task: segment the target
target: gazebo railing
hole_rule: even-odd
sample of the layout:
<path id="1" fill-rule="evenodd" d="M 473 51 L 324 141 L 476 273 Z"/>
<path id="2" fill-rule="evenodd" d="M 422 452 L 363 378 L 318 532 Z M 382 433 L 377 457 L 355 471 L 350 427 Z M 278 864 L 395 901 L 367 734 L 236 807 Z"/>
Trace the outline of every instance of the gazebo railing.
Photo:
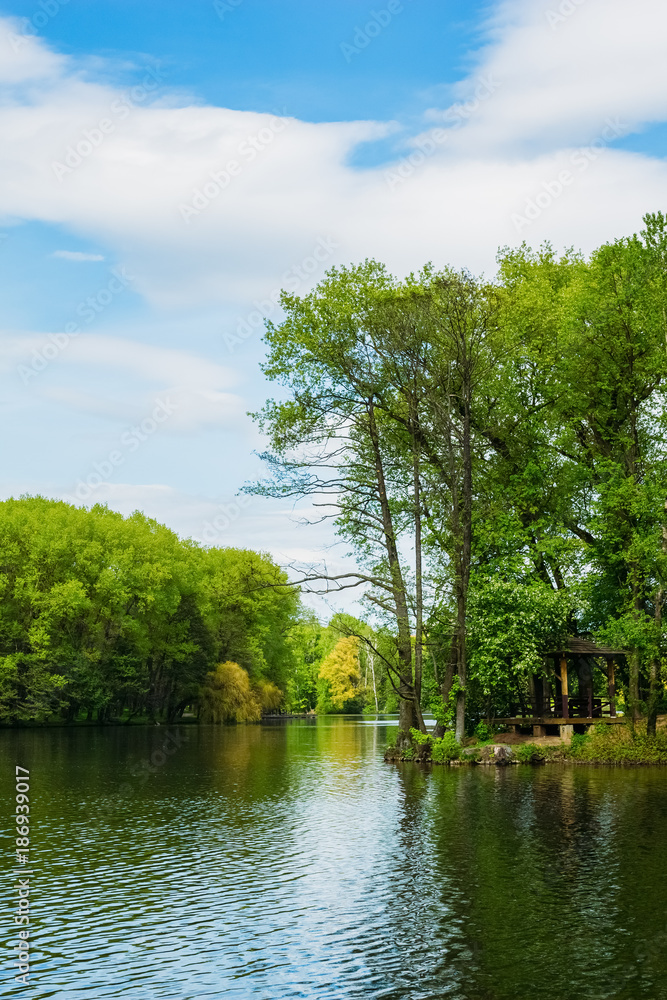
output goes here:
<path id="1" fill-rule="evenodd" d="M 567 717 L 572 719 L 583 718 L 594 718 L 615 717 L 616 713 L 615 702 L 597 697 L 580 697 L 570 696 L 567 700 Z M 564 718 L 562 698 L 553 696 L 541 707 L 534 705 L 525 705 L 513 704 L 512 709 L 513 717 L 520 718 L 548 717 L 559 718 Z"/>

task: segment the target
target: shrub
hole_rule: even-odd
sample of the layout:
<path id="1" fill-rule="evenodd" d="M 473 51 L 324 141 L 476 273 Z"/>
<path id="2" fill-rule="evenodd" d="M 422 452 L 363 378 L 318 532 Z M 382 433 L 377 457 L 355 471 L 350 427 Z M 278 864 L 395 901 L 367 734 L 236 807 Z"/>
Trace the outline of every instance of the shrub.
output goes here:
<path id="1" fill-rule="evenodd" d="M 492 740 L 493 736 L 495 735 L 494 728 L 485 722 L 481 721 L 475 726 L 474 734 L 477 739 L 482 742 L 486 742 Z"/>
<path id="2" fill-rule="evenodd" d="M 540 764 L 545 762 L 548 755 L 546 749 L 535 744 L 526 743 L 517 745 L 512 748 L 519 762 L 523 764 Z"/>
<path id="3" fill-rule="evenodd" d="M 426 746 L 430 745 L 432 738 L 430 734 L 421 732 L 414 728 L 410 728 L 410 736 L 413 742 L 417 743 L 420 746 Z"/>
<path id="4" fill-rule="evenodd" d="M 588 734 L 578 734 L 576 733 L 572 735 L 570 745 L 570 753 L 572 756 L 576 756 L 582 753 L 588 742 Z"/>
<path id="5" fill-rule="evenodd" d="M 434 763 L 444 763 L 453 760 L 458 760 L 461 756 L 461 748 L 457 741 L 453 732 L 446 732 L 442 738 L 432 738 L 432 745 L 431 758 Z"/>
<path id="6" fill-rule="evenodd" d="M 648 764 L 667 763 L 667 736 L 662 734 L 653 737 L 641 732 L 633 732 L 628 725 L 616 725 L 598 724 L 590 729 L 586 736 L 573 736 L 568 753 L 571 759 L 596 763 L 609 763 Z"/>

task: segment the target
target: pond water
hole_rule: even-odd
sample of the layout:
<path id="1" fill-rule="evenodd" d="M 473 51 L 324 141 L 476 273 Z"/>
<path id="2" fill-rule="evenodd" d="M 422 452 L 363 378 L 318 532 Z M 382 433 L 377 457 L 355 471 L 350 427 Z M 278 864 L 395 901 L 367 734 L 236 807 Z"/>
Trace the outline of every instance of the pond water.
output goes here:
<path id="1" fill-rule="evenodd" d="M 154 727 L 0 732 L 4 844 L 11 878 L 5 882 L 6 914 L 16 910 L 16 873 L 10 837 L 15 763 L 30 769 L 33 952 L 30 990 L 13 983 L 10 970 L 4 995 L 77 1000 L 172 998 L 280 998 L 382 998 L 386 1000 L 660 1000 L 667 997 L 667 769 L 608 769 L 587 767 L 435 768 L 382 763 L 386 729 L 348 716 L 242 727 Z M 8 931 L 5 955 L 14 940 Z"/>

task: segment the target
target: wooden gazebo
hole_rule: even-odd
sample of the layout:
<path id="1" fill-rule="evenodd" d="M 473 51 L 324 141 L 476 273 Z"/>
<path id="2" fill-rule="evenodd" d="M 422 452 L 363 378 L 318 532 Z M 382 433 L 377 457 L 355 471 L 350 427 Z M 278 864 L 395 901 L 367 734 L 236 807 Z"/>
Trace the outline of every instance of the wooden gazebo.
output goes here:
<path id="1" fill-rule="evenodd" d="M 562 647 L 545 654 L 554 664 L 553 673 L 546 675 L 532 675 L 530 682 L 530 706 L 521 706 L 521 713 L 506 719 L 496 719 L 500 723 L 513 725 L 517 731 L 524 727 L 532 727 L 534 736 L 546 735 L 548 727 L 559 727 L 561 736 L 571 734 L 574 726 L 583 727 L 602 721 L 609 723 L 621 722 L 616 712 L 615 671 L 617 659 L 626 655 L 626 651 L 598 645 L 590 640 L 571 636 Z M 595 697 L 593 671 L 596 667 L 602 671 L 607 677 L 607 699 Z M 569 693 L 568 670 L 576 670 L 578 681 L 578 697 L 572 697 Z"/>

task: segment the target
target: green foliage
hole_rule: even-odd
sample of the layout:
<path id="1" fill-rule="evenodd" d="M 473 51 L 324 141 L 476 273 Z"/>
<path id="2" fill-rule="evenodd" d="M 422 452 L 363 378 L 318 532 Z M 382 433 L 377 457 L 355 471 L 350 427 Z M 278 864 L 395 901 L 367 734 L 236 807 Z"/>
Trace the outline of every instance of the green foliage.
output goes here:
<path id="1" fill-rule="evenodd" d="M 648 736 L 645 732 L 633 731 L 626 725 L 610 725 L 600 724 L 592 727 L 587 734 L 573 737 L 567 754 L 571 759 L 583 762 L 614 764 L 667 764 L 667 734 L 661 733 L 655 736 Z"/>
<path id="2" fill-rule="evenodd" d="M 278 710 L 282 705 L 284 698 L 284 694 L 278 686 L 271 681 L 264 679 L 260 679 L 254 685 L 254 693 L 260 705 L 262 713 L 267 713 Z"/>
<path id="3" fill-rule="evenodd" d="M 208 673 L 199 691 L 197 702 L 200 721 L 207 723 L 235 723 L 259 721 L 263 713 L 278 709 L 282 703 L 283 693 L 276 685 L 269 681 L 261 679 L 253 683 L 244 669 L 234 662 L 226 662 L 217 666 L 215 670 Z"/>
<path id="4" fill-rule="evenodd" d="M 480 721 L 476 726 L 474 732 L 475 737 L 481 742 L 487 742 L 492 740 L 495 734 L 499 731 L 499 727 L 490 725 L 483 721 Z"/>
<path id="5" fill-rule="evenodd" d="M 210 723 L 253 722 L 259 721 L 262 711 L 260 701 L 252 687 L 247 673 L 237 663 L 227 662 L 218 665 L 216 670 L 208 673 L 199 693 L 199 717 L 201 721 Z"/>
<path id="6" fill-rule="evenodd" d="M 432 744 L 433 739 L 431 735 L 427 733 L 424 733 L 414 728 L 409 729 L 411 740 L 419 746 L 428 746 Z"/>
<path id="7" fill-rule="evenodd" d="M 469 625 L 471 670 L 486 694 L 496 694 L 507 689 L 510 684 L 524 683 L 530 673 L 542 673 L 544 669 L 544 652 L 555 645 L 567 632 L 568 620 L 578 604 L 569 592 L 550 589 L 540 582 L 522 582 L 478 575 L 474 582 L 469 603 Z"/>
<path id="8" fill-rule="evenodd" d="M 265 676 L 284 689 L 293 668 L 295 652 L 292 633 L 300 617 L 299 593 L 287 586 L 287 575 L 266 555 L 249 550 L 233 549 L 194 549 L 195 565 L 198 571 L 198 597 L 203 618 L 213 640 L 213 654 L 215 662 L 229 660 L 239 663 L 253 679 Z"/>
<path id="9" fill-rule="evenodd" d="M 579 756 L 581 754 L 588 743 L 588 734 L 574 733 L 571 738 L 569 750 L 573 757 Z"/>
<path id="10" fill-rule="evenodd" d="M 323 655 L 321 641 L 324 630 L 313 611 L 304 608 L 290 629 L 288 638 L 292 663 L 285 687 L 285 706 L 290 713 L 302 713 L 314 710 L 317 699 L 317 676 Z"/>
<path id="11" fill-rule="evenodd" d="M 443 764 L 462 759 L 462 749 L 453 732 L 446 732 L 441 739 L 411 727 L 409 731 L 409 743 L 401 746 L 400 759 L 408 761 L 416 760 Z M 387 748 L 395 748 L 399 734 L 398 730 L 394 730 L 388 735 Z"/>
<path id="12" fill-rule="evenodd" d="M 435 763 L 445 763 L 462 758 L 462 750 L 460 745 L 457 741 L 453 732 L 446 732 L 442 737 L 433 739 L 431 753 L 431 760 Z"/>
<path id="13" fill-rule="evenodd" d="M 358 700 L 360 676 L 359 663 L 359 640 L 352 635 L 338 640 L 335 646 L 322 663 L 318 677 L 318 689 L 320 693 L 318 698 L 317 709 L 320 714 L 334 711 L 351 711 L 358 710 Z"/>
<path id="14" fill-rule="evenodd" d="M 111 719 L 136 715 L 173 719 L 195 700 L 206 675 L 220 660 L 237 662 L 254 682 L 266 681 L 260 701 L 276 706 L 296 660 L 289 633 L 299 614 L 299 598 L 282 571 L 264 554 L 230 549 L 203 549 L 137 512 L 127 518 L 98 504 L 89 510 L 38 496 L 0 502 L 0 718 L 13 723 L 42 722 L 54 717 Z"/>
<path id="15" fill-rule="evenodd" d="M 535 744 L 525 743 L 523 744 L 518 744 L 512 747 L 513 752 L 521 764 L 540 764 L 546 762 L 548 754 L 545 748 Z"/>

